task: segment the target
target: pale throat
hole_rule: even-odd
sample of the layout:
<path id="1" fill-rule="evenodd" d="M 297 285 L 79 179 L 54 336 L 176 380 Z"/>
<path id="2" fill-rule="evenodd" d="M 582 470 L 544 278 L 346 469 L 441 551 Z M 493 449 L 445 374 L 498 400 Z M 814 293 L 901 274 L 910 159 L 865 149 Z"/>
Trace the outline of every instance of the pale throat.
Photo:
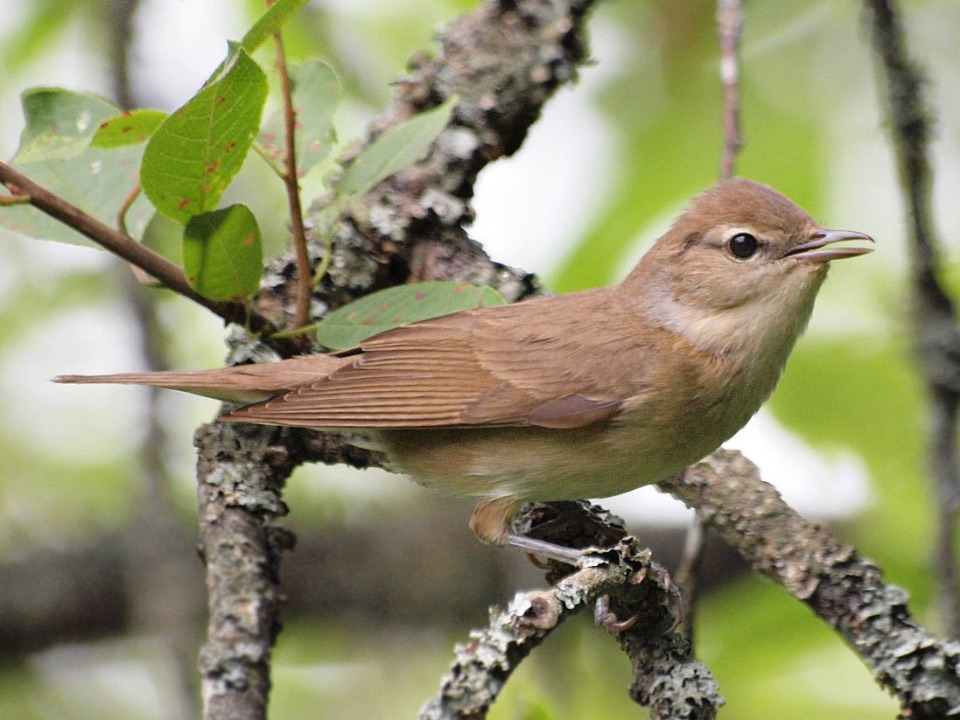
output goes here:
<path id="1" fill-rule="evenodd" d="M 667 292 L 657 299 L 655 318 L 666 328 L 679 335 L 699 350 L 728 360 L 735 359 L 750 363 L 757 362 L 782 368 L 795 342 L 804 330 L 812 313 L 814 302 L 822 277 L 812 277 L 809 282 L 799 286 L 783 288 L 783 292 L 764 293 L 754 297 L 749 302 L 724 308 L 707 307 L 679 302 Z"/>
<path id="2" fill-rule="evenodd" d="M 804 288 L 800 295 L 792 294 L 786 306 L 778 293 L 755 298 L 746 304 L 719 309 L 711 309 L 671 301 L 659 304 L 660 318 L 665 327 L 699 350 L 715 357 L 726 370 L 712 388 L 723 400 L 718 406 L 721 415 L 712 419 L 727 438 L 741 428 L 772 393 L 783 371 L 794 344 L 805 328 L 812 312 L 818 282 L 811 288 Z"/>

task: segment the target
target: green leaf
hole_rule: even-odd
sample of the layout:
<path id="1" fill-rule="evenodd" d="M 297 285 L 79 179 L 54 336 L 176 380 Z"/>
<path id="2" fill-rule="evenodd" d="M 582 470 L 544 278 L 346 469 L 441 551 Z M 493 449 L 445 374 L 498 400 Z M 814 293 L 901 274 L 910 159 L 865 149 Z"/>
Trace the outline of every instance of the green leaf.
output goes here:
<path id="1" fill-rule="evenodd" d="M 354 346 L 369 337 L 400 326 L 465 310 L 503 305 L 505 301 L 493 288 L 452 281 L 439 281 L 392 287 L 369 295 L 329 313 L 319 325 L 318 339 L 323 346 L 333 349 L 340 349 Z"/>
<path id="2" fill-rule="evenodd" d="M 310 61 L 301 65 L 289 63 L 288 67 L 292 88 L 292 97 L 296 120 L 295 145 L 297 156 L 297 175 L 301 177 L 330 153 L 335 141 L 333 116 L 341 98 L 341 88 L 337 76 L 329 66 L 319 61 Z M 286 159 L 284 119 L 282 109 L 272 114 L 260 133 L 259 142 L 278 166 L 283 166 Z"/>
<path id="3" fill-rule="evenodd" d="M 453 97 L 435 109 L 414 116 L 397 125 L 376 140 L 344 170 L 336 192 L 342 196 L 359 195 L 367 192 L 383 180 L 405 168 L 415 161 L 447 125 L 458 99 Z"/>
<path id="4" fill-rule="evenodd" d="M 141 241 L 144 246 L 160 254 L 175 264 L 182 263 L 184 226 L 159 212 L 154 212 L 143 231 Z"/>
<path id="5" fill-rule="evenodd" d="M 94 94 L 72 92 L 61 88 L 41 87 L 27 90 L 22 94 L 21 99 L 26 124 L 21 136 L 20 146 L 13 161 L 19 166 L 37 162 L 73 158 L 86 150 L 100 123 L 108 117 L 119 111 L 113 104 Z"/>
<path id="6" fill-rule="evenodd" d="M 306 4 L 307 0 L 279 0 L 270 6 L 243 38 L 241 45 L 246 52 L 251 53 L 255 51 L 271 34 L 277 30 L 288 20 L 290 16 Z"/>
<path id="7" fill-rule="evenodd" d="M 165 120 L 152 136 L 144 154 L 141 178 L 144 191 L 159 211 L 184 224 L 193 216 L 215 209 L 226 189 L 241 167 L 257 132 L 267 93 L 267 80 L 262 70 L 243 50 L 233 46 L 232 53 L 214 75 L 215 79 Z"/>
<path id="8" fill-rule="evenodd" d="M 92 148 L 89 143 L 102 122 L 120 112 L 116 106 L 94 95 L 53 88 L 38 88 L 23 93 L 23 110 L 26 122 L 18 152 L 12 164 L 36 182 L 108 225 L 116 226 L 118 212 L 139 182 L 139 169 L 144 145 L 134 145 L 117 148 Z M 79 233 L 27 204 L 0 208 L 0 226 L 29 237 L 100 247 Z M 142 195 L 135 200 L 126 217 L 128 232 L 138 238 L 154 210 Z"/>
<path id="9" fill-rule="evenodd" d="M 110 148 L 146 142 L 155 131 L 168 116 L 166 112 L 160 110 L 146 109 L 138 109 L 130 112 L 123 112 L 102 122 L 99 126 L 90 143 L 92 147 Z"/>
<path id="10" fill-rule="evenodd" d="M 195 216 L 185 226 L 183 247 L 184 271 L 188 281 L 199 293 L 210 299 L 218 301 L 240 300 L 254 293 L 258 289 L 262 268 L 261 234 L 253 213 L 244 205 L 233 205 L 223 209 Z"/>

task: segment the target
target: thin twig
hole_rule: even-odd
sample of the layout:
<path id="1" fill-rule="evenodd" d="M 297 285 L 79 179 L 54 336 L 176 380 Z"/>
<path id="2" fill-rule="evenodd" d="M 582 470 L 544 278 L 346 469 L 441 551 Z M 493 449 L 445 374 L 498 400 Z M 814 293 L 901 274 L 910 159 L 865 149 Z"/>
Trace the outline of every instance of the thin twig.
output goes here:
<path id="1" fill-rule="evenodd" d="M 939 524 L 933 558 L 938 574 L 940 611 L 945 627 L 952 637 L 960 637 L 960 579 L 956 549 L 958 513 L 960 509 L 960 485 L 956 440 L 958 412 L 960 405 L 960 342 L 955 305 L 940 281 L 939 250 L 930 202 L 932 181 L 928 155 L 928 143 L 931 136 L 929 112 L 923 96 L 924 76 L 908 53 L 905 36 L 897 8 L 893 0 L 866 0 L 865 5 L 882 74 L 900 182 L 906 205 L 913 299 L 915 353 L 920 363 L 931 404 L 930 470 L 936 485 Z"/>
<path id="2" fill-rule="evenodd" d="M 311 265 L 307 247 L 307 241 L 301 201 L 296 155 L 296 111 L 293 105 L 291 85 L 280 30 L 273 34 L 276 51 L 276 61 L 282 99 L 286 149 L 285 153 L 283 179 L 287 194 L 291 226 L 292 239 L 298 271 L 297 280 L 296 308 L 290 329 L 300 328 L 310 322 L 310 310 L 313 287 Z"/>
<path id="3" fill-rule="evenodd" d="M 721 52 L 720 71 L 724 92 L 724 138 L 720 177 L 725 180 L 733 177 L 736 161 L 742 145 L 740 130 L 739 48 L 742 25 L 742 7 L 739 0 L 718 0 L 716 17 L 719 44 Z M 705 535 L 702 518 L 697 511 L 688 527 L 681 560 L 674 577 L 680 589 L 684 607 L 681 620 L 684 637 L 692 644 L 694 640 L 696 605 L 698 597 L 698 580 L 705 550 Z"/>
<path id="4" fill-rule="evenodd" d="M 199 597 L 201 587 L 194 554 L 182 552 L 184 545 L 180 540 L 181 527 L 179 515 L 171 500 L 174 478 L 167 443 L 168 439 L 160 392 L 151 387 L 144 406 L 141 439 L 135 449 L 138 462 L 128 470 L 136 480 L 133 496 L 134 516 L 124 536 L 124 570 L 134 631 L 156 639 L 174 659 L 174 684 L 163 700 L 173 716 L 199 717 L 199 682 L 195 671 L 198 634 L 201 628 L 195 602 Z M 160 322 L 156 294 L 143 291 L 136 278 L 121 267 L 116 268 L 121 274 L 122 301 L 136 319 L 136 337 L 145 370 L 168 370 L 169 334 Z"/>
<path id="5" fill-rule="evenodd" d="M 740 106 L 739 77 L 739 49 L 742 25 L 742 9 L 740 0 L 718 0 L 717 12 L 718 34 L 721 53 L 720 71 L 724 90 L 724 147 L 721 165 L 721 179 L 733 178 L 738 153 L 742 145 L 739 120 Z"/>
<path id="6" fill-rule="evenodd" d="M 196 292 L 188 283 L 181 269 L 124 233 L 112 228 L 34 182 L 8 164 L 0 162 L 0 182 L 8 188 L 14 197 L 25 198 L 34 207 L 80 233 L 104 248 L 146 272 L 167 288 L 209 310 L 227 322 L 244 324 L 246 309 L 242 303 L 212 301 Z M 274 329 L 263 317 L 256 316 L 251 319 L 251 325 L 259 332 L 269 333 Z"/>
<path id="7" fill-rule="evenodd" d="M 705 533 L 704 524 L 699 512 L 695 512 L 687 528 L 683 550 L 679 564 L 673 574 L 674 580 L 678 587 L 683 605 L 683 611 L 680 618 L 682 634 L 692 646 L 694 640 L 696 609 L 697 602 L 699 595 L 699 578 L 705 552 Z"/>

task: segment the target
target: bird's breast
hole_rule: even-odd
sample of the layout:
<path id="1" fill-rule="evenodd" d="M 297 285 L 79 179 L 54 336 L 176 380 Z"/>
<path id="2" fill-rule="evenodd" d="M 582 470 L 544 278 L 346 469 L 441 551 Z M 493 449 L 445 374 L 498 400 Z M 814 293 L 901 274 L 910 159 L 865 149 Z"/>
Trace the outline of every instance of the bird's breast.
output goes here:
<path id="1" fill-rule="evenodd" d="M 396 465 L 423 485 L 444 493 L 465 496 L 490 497 L 509 495 L 532 500 L 554 500 L 612 496 L 665 478 L 708 454 L 733 432 L 708 408 L 702 410 L 682 405 L 660 413 L 628 410 L 614 419 L 579 428 L 562 430 L 536 427 L 380 431 L 381 442 Z"/>

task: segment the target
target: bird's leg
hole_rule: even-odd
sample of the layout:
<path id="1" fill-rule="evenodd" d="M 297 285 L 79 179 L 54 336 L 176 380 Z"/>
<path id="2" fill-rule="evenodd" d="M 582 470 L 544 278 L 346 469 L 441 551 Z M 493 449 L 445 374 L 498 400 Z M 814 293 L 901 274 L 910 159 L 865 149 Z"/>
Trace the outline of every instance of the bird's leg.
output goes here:
<path id="1" fill-rule="evenodd" d="M 482 542 L 495 545 L 515 547 L 532 554 L 572 565 L 576 565 L 582 554 L 580 550 L 517 534 L 511 532 L 513 516 L 524 500 L 511 496 L 503 496 L 482 501 L 475 507 L 469 523 L 473 532 Z"/>
<path id="2" fill-rule="evenodd" d="M 543 557 L 576 566 L 583 554 L 582 550 L 567 547 L 522 535 L 507 534 L 505 545 L 518 548 L 536 556 Z"/>

